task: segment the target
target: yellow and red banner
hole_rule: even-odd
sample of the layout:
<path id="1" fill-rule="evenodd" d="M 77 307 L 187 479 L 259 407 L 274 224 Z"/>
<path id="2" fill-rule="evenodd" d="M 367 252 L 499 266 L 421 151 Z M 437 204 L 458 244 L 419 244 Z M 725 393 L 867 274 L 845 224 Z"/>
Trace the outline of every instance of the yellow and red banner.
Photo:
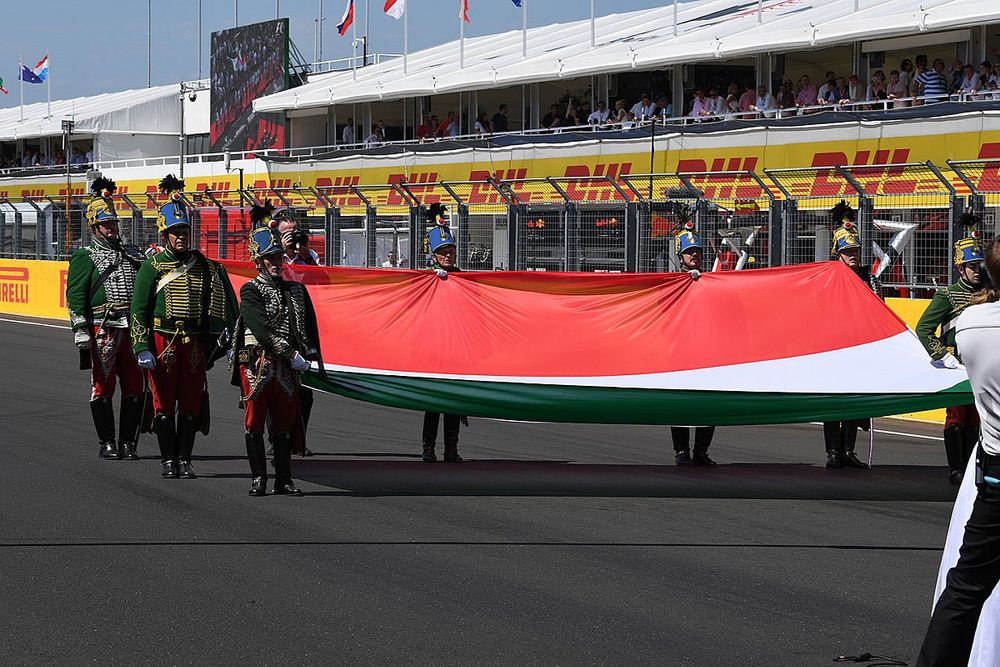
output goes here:
<path id="1" fill-rule="evenodd" d="M 11 260 L 0 259 L 0 312 L 44 318 L 59 319 L 68 319 L 65 295 L 66 277 L 68 270 L 68 262 L 57 261 Z"/>

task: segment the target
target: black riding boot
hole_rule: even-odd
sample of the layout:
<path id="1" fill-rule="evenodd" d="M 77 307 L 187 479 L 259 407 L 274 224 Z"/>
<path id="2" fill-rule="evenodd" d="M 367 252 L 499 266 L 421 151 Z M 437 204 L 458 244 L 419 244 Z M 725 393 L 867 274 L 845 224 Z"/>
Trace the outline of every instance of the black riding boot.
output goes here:
<path id="1" fill-rule="evenodd" d="M 267 476 L 267 467 L 263 433 L 246 433 L 246 449 L 252 477 L 252 485 L 248 495 L 253 496 L 263 496 L 266 494 Z"/>
<path id="2" fill-rule="evenodd" d="M 125 396 L 121 399 L 119 419 L 119 451 L 122 458 L 129 460 L 135 460 L 139 458 L 136 451 L 143 401 L 143 396 L 141 395 Z"/>
<path id="3" fill-rule="evenodd" d="M 177 425 L 177 442 L 176 451 L 178 452 L 179 468 L 179 477 L 187 479 L 193 479 L 197 477 L 192 468 L 191 461 L 194 443 L 198 427 L 196 416 L 192 415 L 181 414 L 178 418 Z"/>
<path id="4" fill-rule="evenodd" d="M 841 460 L 844 466 L 853 468 L 864 469 L 869 469 L 868 464 L 860 460 L 855 453 L 855 449 L 858 429 L 863 420 L 851 420 L 842 422 L 841 435 L 843 446 Z"/>
<path id="5" fill-rule="evenodd" d="M 945 451 L 949 470 L 949 481 L 953 484 L 958 485 L 961 481 L 963 476 L 964 470 L 962 466 L 963 452 L 963 447 L 961 428 L 959 425 L 946 426 L 943 431 Z"/>
<path id="6" fill-rule="evenodd" d="M 295 487 L 291 475 L 291 435 L 287 433 L 278 433 L 273 435 L 274 458 L 273 463 L 275 473 L 274 494 L 283 495 L 302 496 L 302 492 Z"/>
<path id="7" fill-rule="evenodd" d="M 826 468 L 838 468 L 842 467 L 841 457 L 843 453 L 841 437 L 841 422 L 823 422 L 825 448 L 827 455 Z"/>
<path id="8" fill-rule="evenodd" d="M 435 450 L 440 415 L 439 413 L 425 412 L 422 433 L 423 452 L 422 457 L 423 462 L 430 463 L 437 461 Z"/>
<path id="9" fill-rule="evenodd" d="M 444 424 L 444 443 L 445 447 L 443 459 L 446 462 L 455 463 L 459 463 L 463 462 L 463 458 L 459 455 L 457 450 L 460 430 L 461 426 L 461 417 L 458 415 L 445 414 L 443 418 Z"/>
<path id="10" fill-rule="evenodd" d="M 693 460 L 695 466 L 716 467 L 718 464 L 709 457 L 707 453 L 709 447 L 714 436 L 715 427 L 699 427 L 695 429 Z"/>
<path id="11" fill-rule="evenodd" d="M 90 402 L 92 416 L 99 440 L 99 457 L 106 459 L 117 459 L 121 458 L 115 439 L 115 422 L 112 402 L 111 398 L 99 397 Z"/>
<path id="12" fill-rule="evenodd" d="M 312 389 L 303 385 L 299 389 L 299 405 L 302 422 L 303 440 L 303 450 L 301 455 L 306 457 L 313 456 L 313 452 L 309 449 L 307 435 L 308 425 L 314 401 L 314 393 Z"/>
<path id="13" fill-rule="evenodd" d="M 675 453 L 675 463 L 679 466 L 692 466 L 693 462 L 690 455 L 690 432 L 689 428 L 672 426 L 670 429 L 672 443 Z"/>
<path id="14" fill-rule="evenodd" d="M 970 457 L 973 456 L 975 448 L 979 441 L 980 434 L 980 430 L 978 426 L 965 425 L 961 425 L 960 428 L 962 447 L 962 471 L 966 469 Z"/>
<path id="15" fill-rule="evenodd" d="M 179 474 L 179 464 L 176 457 L 177 438 L 174 414 L 158 414 L 153 417 L 153 431 L 156 435 L 161 455 L 161 476 L 165 478 L 177 478 Z"/>

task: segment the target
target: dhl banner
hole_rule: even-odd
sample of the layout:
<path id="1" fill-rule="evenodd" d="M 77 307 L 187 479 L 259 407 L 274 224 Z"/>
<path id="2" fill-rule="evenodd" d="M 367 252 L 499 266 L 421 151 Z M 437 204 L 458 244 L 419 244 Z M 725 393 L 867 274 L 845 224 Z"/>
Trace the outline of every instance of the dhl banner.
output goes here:
<path id="1" fill-rule="evenodd" d="M 490 175 L 506 181 L 548 177 L 583 179 L 605 176 L 615 181 L 628 174 L 753 170 L 762 175 L 765 169 L 884 165 L 932 161 L 961 195 L 969 193 L 966 185 L 947 165 L 948 160 L 1000 159 L 1000 112 L 977 112 L 936 118 L 877 122 L 841 122 L 801 127 L 751 127 L 737 131 L 657 135 L 651 160 L 650 139 L 615 138 L 614 133 L 594 134 L 592 139 L 552 143 L 539 142 L 489 148 L 456 145 L 455 149 L 376 155 L 354 153 L 318 160 L 267 162 L 246 159 L 233 164 L 245 169 L 246 187 L 280 189 L 295 206 L 322 207 L 308 189 L 314 187 L 327 192 L 334 205 L 343 208 L 359 207 L 361 200 L 346 189 L 352 185 L 381 185 L 403 182 L 427 204 L 448 198 L 439 181 L 473 182 L 464 195 L 472 205 L 504 204 L 500 195 L 484 181 Z M 221 204 L 237 206 L 238 176 L 226 173 L 222 161 L 187 164 L 184 175 L 188 192 L 211 190 Z M 929 170 L 915 178 L 911 173 L 875 170 L 860 179 L 869 194 L 939 194 L 943 185 Z M 146 197 L 169 167 L 106 168 L 105 174 L 118 182 L 120 194 L 130 194 L 137 204 L 153 213 L 158 203 Z M 45 177 L 0 179 L 0 198 L 65 196 L 65 176 Z M 821 172 L 790 186 L 792 197 L 839 197 L 855 194 L 844 181 L 833 182 Z M 694 181 L 711 199 L 753 198 L 761 190 L 747 192 L 747 184 L 716 177 L 703 177 Z M 621 196 L 603 179 L 575 184 L 573 198 L 582 201 L 609 201 Z M 530 204 L 563 201 L 552 189 L 535 190 L 514 184 L 519 197 Z M 374 203 L 381 206 L 401 206 L 407 203 L 397 194 L 389 190 Z M 999 169 L 991 168 L 976 177 L 995 189 Z M 84 195 L 85 182 L 73 181 L 73 194 Z"/>
<path id="2" fill-rule="evenodd" d="M 0 259 L 0 312 L 35 317 L 68 320 L 68 315 L 65 297 L 68 262 L 58 261 L 12 260 Z"/>
<path id="3" fill-rule="evenodd" d="M 55 261 L 11 260 L 0 259 L 0 313 L 67 320 L 65 297 L 65 287 L 68 262 Z M 891 309 L 909 326 L 913 328 L 929 301 L 891 298 L 886 301 Z M 940 423 L 944 421 L 943 409 L 898 415 L 903 418 Z"/>

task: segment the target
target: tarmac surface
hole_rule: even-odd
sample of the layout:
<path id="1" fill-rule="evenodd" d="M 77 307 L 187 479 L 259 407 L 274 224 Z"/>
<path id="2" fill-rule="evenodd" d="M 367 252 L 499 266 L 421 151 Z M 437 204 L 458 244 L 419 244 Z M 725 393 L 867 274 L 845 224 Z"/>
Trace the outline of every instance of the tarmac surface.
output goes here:
<path id="1" fill-rule="evenodd" d="M 914 663 L 926 624 L 955 488 L 948 486 L 938 427 L 878 419 L 873 471 L 825 470 L 820 425 L 719 428 L 711 453 L 722 464 L 717 470 L 676 468 L 666 427 L 535 424 L 474 419 L 461 437 L 462 466 L 419 462 L 421 415 L 318 394 L 309 440 L 316 457 L 293 459 L 293 471 L 306 496 L 251 498 L 238 397 L 222 366 L 209 374 L 214 397 L 212 434 L 195 444 L 196 480 L 162 480 L 153 436 L 142 437 L 139 461 L 100 461 L 87 404 L 90 386 L 64 325 L 0 319 L 0 489 L 0 664 L 74 663 L 227 664 L 485 664 L 828 665 L 836 655 L 868 652 Z M 861 434 L 858 448 L 867 456 L 866 436 Z"/>

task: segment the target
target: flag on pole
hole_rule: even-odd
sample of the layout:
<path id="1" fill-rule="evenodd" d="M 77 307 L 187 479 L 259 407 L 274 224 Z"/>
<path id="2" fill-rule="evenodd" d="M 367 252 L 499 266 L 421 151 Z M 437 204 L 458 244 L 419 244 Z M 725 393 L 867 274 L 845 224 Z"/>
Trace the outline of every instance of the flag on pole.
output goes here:
<path id="1" fill-rule="evenodd" d="M 2 78 L 0 78 L 0 93 L 1 93 L 8 96 L 9 92 L 4 86 L 4 83 Z"/>
<path id="2" fill-rule="evenodd" d="M 349 0 L 341 20 L 337 27 L 338 32 L 341 37 L 345 36 L 345 35 L 354 22 L 355 14 L 354 5 L 354 0 Z"/>
<path id="3" fill-rule="evenodd" d="M 461 0 L 460 18 L 466 23 L 471 23 L 468 14 L 469 4 L 469 0 Z"/>
<path id="4" fill-rule="evenodd" d="M 27 65 L 21 64 L 20 68 L 19 79 L 25 82 L 36 84 L 41 84 L 48 78 L 48 55 L 42 58 L 33 69 L 29 69 Z"/>
<path id="5" fill-rule="evenodd" d="M 384 8 L 384 12 L 393 18 L 397 20 L 403 17 L 405 12 L 405 0 L 385 0 Z"/>
<path id="6" fill-rule="evenodd" d="M 513 4 L 518 7 L 520 7 L 522 6 L 521 1 L 522 0 L 512 0 Z"/>

